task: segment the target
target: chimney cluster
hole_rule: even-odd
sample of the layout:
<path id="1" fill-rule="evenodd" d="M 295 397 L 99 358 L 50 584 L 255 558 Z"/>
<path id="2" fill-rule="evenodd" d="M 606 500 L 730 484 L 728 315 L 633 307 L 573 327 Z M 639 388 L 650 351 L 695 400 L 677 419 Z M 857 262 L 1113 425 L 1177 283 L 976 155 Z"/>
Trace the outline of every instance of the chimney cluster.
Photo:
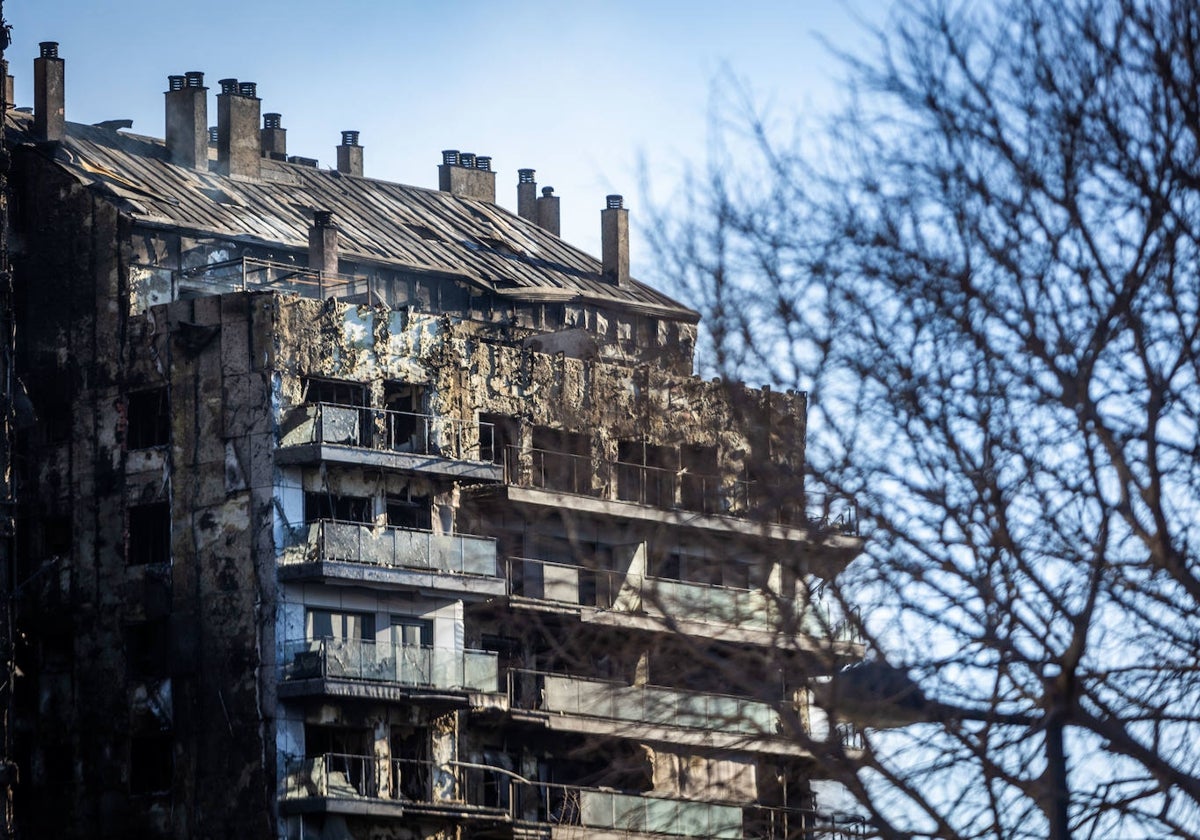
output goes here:
<path id="1" fill-rule="evenodd" d="M 477 156 L 472 153 L 461 153 L 457 150 L 444 150 L 442 154 L 442 163 L 439 167 L 439 189 L 456 195 L 496 203 L 495 174 L 491 169 L 491 158 L 487 156 Z"/>
<path id="2" fill-rule="evenodd" d="M 560 217 L 559 198 L 553 195 L 553 187 L 543 187 L 541 196 L 537 197 L 537 186 L 534 178 L 535 169 L 518 169 L 518 216 L 538 225 L 556 236 L 560 236 Z"/>
<path id="3" fill-rule="evenodd" d="M 190 71 L 184 74 L 167 76 L 165 143 L 171 162 L 197 170 L 208 168 L 210 144 L 217 146 L 217 172 L 235 177 L 259 178 L 262 157 L 315 166 L 316 160 L 286 155 L 286 133 L 278 113 L 264 114 L 259 128 L 261 104 L 255 83 L 222 78 L 217 99 L 217 126 L 208 126 L 207 92 L 202 71 Z M 65 83 L 64 60 L 58 57 L 58 42 L 41 42 L 40 55 L 34 62 L 34 136 L 45 143 L 61 140 L 65 132 Z M 439 169 L 439 189 L 452 194 L 495 203 L 495 177 L 491 157 L 445 149 Z M 629 219 L 621 195 L 608 195 L 602 215 L 602 266 L 604 278 L 621 287 L 629 283 Z M 560 233 L 560 205 L 552 187 L 544 187 L 538 196 L 534 169 L 518 169 L 517 214 L 558 237 Z M 338 273 L 338 233 L 330 211 L 316 211 L 309 238 L 310 265 L 328 274 Z M 344 130 L 337 151 L 337 172 L 354 176 L 363 176 L 363 151 L 357 130 Z"/>

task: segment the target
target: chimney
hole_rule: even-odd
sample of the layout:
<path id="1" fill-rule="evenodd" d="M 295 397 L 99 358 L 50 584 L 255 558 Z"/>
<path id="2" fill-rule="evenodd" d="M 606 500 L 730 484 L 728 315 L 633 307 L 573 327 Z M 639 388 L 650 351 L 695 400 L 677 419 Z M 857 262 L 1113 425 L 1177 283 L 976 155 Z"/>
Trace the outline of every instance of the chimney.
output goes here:
<path id="1" fill-rule="evenodd" d="M 308 264 L 310 269 L 317 270 L 328 276 L 337 274 L 339 265 L 339 239 L 338 230 L 333 221 L 333 215 L 331 211 L 317 209 L 314 213 L 314 221 L 309 230 L 309 243 Z"/>
<path id="2" fill-rule="evenodd" d="M 358 176 L 363 176 L 363 148 L 359 144 L 359 131 L 353 130 L 345 130 L 341 132 L 342 142 L 337 148 L 337 172 Z"/>
<path id="3" fill-rule="evenodd" d="M 217 97 L 218 117 L 217 170 L 220 174 L 248 178 L 258 178 L 260 173 L 261 154 L 260 119 L 261 100 L 256 96 L 256 84 L 252 82 L 239 82 L 235 79 L 220 79 L 221 91 Z"/>
<path id="4" fill-rule="evenodd" d="M 218 126 L 208 126 L 208 145 L 212 147 L 217 146 L 219 135 Z"/>
<path id="5" fill-rule="evenodd" d="M 40 42 L 40 57 L 34 60 L 34 135 L 37 140 L 46 141 L 60 141 L 65 135 L 65 82 L 64 61 L 58 57 L 58 42 Z"/>
<path id="6" fill-rule="evenodd" d="M 517 202 L 517 213 L 519 217 L 536 224 L 537 222 L 535 169 L 518 169 Z"/>
<path id="7" fill-rule="evenodd" d="M 457 195 L 495 203 L 495 174 L 491 169 L 491 158 L 487 156 L 477 156 L 471 153 L 460 153 L 456 150 L 446 150 L 442 153 L 443 161 L 439 168 L 439 189 Z"/>
<path id="8" fill-rule="evenodd" d="M 281 125 L 281 115 L 277 113 L 268 113 L 263 115 L 263 127 L 260 132 L 262 156 L 275 160 L 287 161 L 286 149 L 286 130 Z"/>
<path id="9" fill-rule="evenodd" d="M 619 195 L 607 195 L 606 200 L 606 207 L 602 212 L 602 264 L 604 277 L 619 286 L 626 286 L 629 282 L 629 229 L 628 210 L 623 208 L 623 197 Z"/>
<path id="10" fill-rule="evenodd" d="M 553 186 L 547 186 L 542 189 L 542 194 L 536 201 L 537 224 L 550 233 L 556 236 L 560 236 L 560 210 L 559 197 L 553 195 Z"/>
<path id="11" fill-rule="evenodd" d="M 166 104 L 166 118 L 165 139 L 171 162 L 194 169 L 208 169 L 207 89 L 204 85 L 203 72 L 191 71 L 182 76 L 174 75 L 168 77 L 169 89 L 165 94 Z"/>
<path id="12" fill-rule="evenodd" d="M 4 75 L 4 91 L 5 97 L 4 101 L 6 110 L 11 109 L 15 107 L 15 92 L 14 77 L 7 73 L 8 65 L 8 61 L 0 62 Z"/>

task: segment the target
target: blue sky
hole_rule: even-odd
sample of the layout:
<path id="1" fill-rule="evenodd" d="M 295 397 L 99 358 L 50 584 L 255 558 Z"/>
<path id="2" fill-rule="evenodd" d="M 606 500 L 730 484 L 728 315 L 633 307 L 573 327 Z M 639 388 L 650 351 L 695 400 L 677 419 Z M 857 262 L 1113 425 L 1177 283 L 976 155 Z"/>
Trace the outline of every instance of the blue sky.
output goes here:
<path id="1" fill-rule="evenodd" d="M 883 23 L 889 0 L 729 2 L 665 0 L 661 2 L 487 2 L 427 3 L 344 0 L 339 3 L 128 0 L 104 4 L 79 0 L 8 0 L 4 9 L 15 38 L 8 54 L 19 106 L 32 105 L 32 64 L 40 41 L 58 41 L 67 68 L 67 120 L 89 123 L 131 117 L 134 133 L 163 136 L 163 95 L 169 74 L 203 70 L 212 97 L 223 77 L 257 82 L 264 112 L 279 112 L 288 131 L 288 151 L 332 166 L 341 129 L 360 130 L 367 176 L 434 188 L 442 148 L 492 155 L 499 203 L 514 210 L 518 167 L 536 168 L 539 187 L 551 185 L 561 198 L 564 239 L 598 254 L 600 212 L 607 192 L 622 193 L 631 212 L 633 273 L 643 275 L 650 257 L 637 225 L 648 221 L 646 185 L 639 172 L 644 160 L 656 201 L 668 201 L 686 164 L 704 164 L 713 80 L 727 70 L 746 82 L 775 115 L 788 119 L 826 112 L 839 100 L 838 67 L 820 38 L 855 53 L 871 46 L 857 21 Z"/>

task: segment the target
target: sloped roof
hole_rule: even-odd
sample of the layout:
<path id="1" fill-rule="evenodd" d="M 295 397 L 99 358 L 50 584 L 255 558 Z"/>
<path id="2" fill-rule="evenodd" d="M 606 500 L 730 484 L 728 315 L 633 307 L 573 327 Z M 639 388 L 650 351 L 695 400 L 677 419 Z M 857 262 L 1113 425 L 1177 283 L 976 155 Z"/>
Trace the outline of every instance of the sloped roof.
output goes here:
<path id="1" fill-rule="evenodd" d="M 55 163 L 85 184 L 111 197 L 121 210 L 139 223 L 306 251 L 313 209 L 333 211 L 343 258 L 454 276 L 500 295 L 526 300 L 591 302 L 679 320 L 696 322 L 699 314 L 636 279 L 621 287 L 603 279 L 599 260 L 495 204 L 438 191 L 349 175 L 305 165 L 263 159 L 261 179 L 234 178 L 170 163 L 163 140 L 120 132 L 106 127 L 67 123 L 67 137 L 52 148 L 44 147 Z M 13 143 L 30 143 L 31 117 L 10 111 L 6 126 Z"/>

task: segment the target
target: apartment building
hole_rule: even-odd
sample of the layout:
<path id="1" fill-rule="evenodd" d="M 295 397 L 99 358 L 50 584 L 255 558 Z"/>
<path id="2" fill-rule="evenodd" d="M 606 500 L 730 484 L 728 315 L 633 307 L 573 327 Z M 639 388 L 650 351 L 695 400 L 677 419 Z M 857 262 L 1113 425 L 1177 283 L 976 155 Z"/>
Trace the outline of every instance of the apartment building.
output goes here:
<path id="1" fill-rule="evenodd" d="M 443 151 L 435 190 L 369 179 L 357 131 L 342 131 L 334 168 L 288 153 L 281 115 L 263 112 L 255 83 L 221 79 L 209 127 L 210 92 L 200 71 L 168 77 L 164 140 L 135 134 L 119 122 L 88 126 L 66 121 L 63 60 L 49 42 L 34 63 L 35 107 L 5 115 L 13 189 L 12 258 L 18 303 L 17 366 L 36 417 L 21 431 L 17 621 L 24 635 L 15 703 L 21 780 L 16 814 L 30 836 L 341 838 L 803 838 L 860 836 L 828 761 L 854 754 L 855 734 L 808 702 L 813 684 L 864 653 L 853 630 L 822 590 L 861 549 L 852 504 L 804 493 L 805 396 L 693 376 L 698 314 L 629 275 L 629 216 L 619 195 L 604 199 L 600 260 L 558 238 L 558 197 L 520 169 L 515 215 L 499 206 L 489 157 Z"/>

